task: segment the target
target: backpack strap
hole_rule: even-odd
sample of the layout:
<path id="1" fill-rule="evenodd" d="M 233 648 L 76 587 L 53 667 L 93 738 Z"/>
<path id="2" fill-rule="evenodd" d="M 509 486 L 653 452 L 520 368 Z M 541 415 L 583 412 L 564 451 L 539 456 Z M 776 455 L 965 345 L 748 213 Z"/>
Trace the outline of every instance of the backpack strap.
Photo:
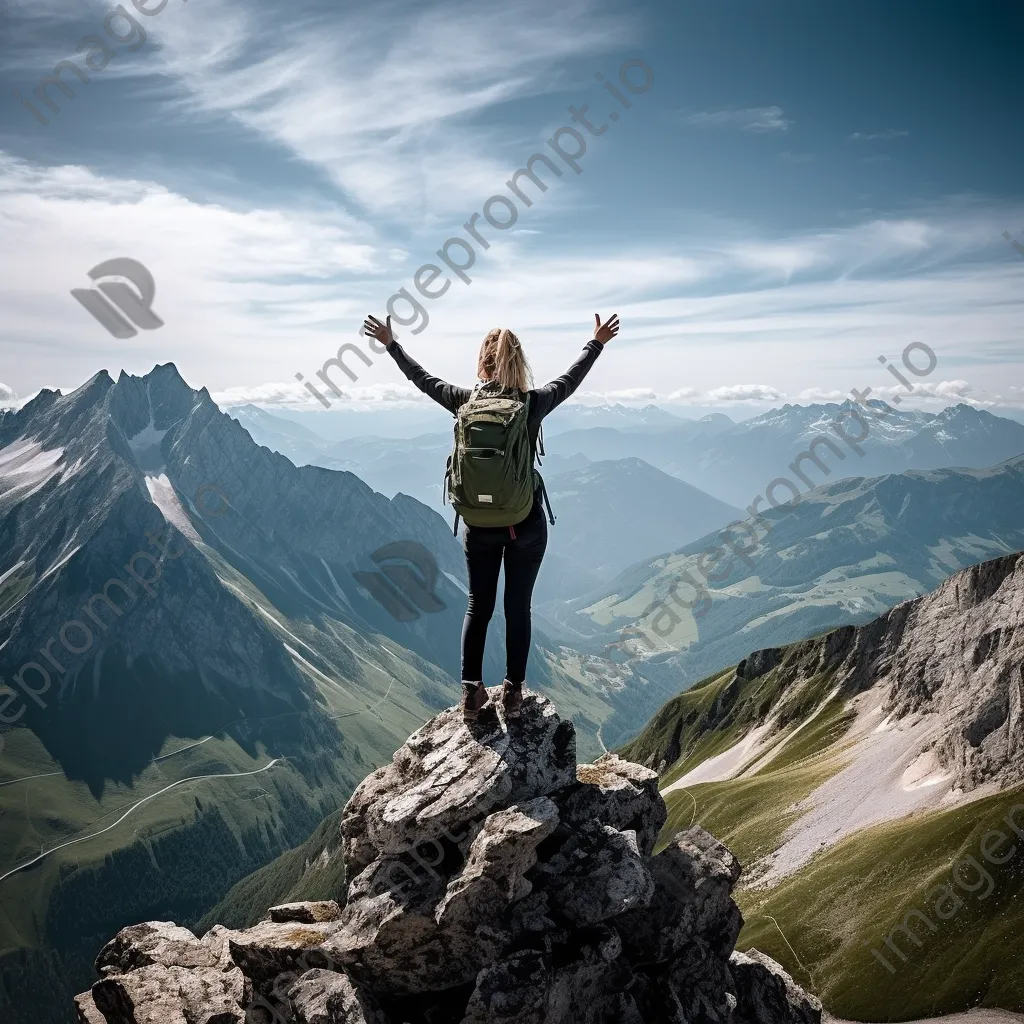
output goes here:
<path id="1" fill-rule="evenodd" d="M 460 520 L 460 513 L 456 512 L 454 521 L 453 526 L 453 536 L 457 536 L 459 520 Z"/>
<path id="2" fill-rule="evenodd" d="M 549 524 L 554 525 L 556 521 L 556 518 L 553 513 L 547 491 L 542 477 L 538 474 L 538 478 L 540 481 L 540 487 L 544 506 L 546 507 Z"/>

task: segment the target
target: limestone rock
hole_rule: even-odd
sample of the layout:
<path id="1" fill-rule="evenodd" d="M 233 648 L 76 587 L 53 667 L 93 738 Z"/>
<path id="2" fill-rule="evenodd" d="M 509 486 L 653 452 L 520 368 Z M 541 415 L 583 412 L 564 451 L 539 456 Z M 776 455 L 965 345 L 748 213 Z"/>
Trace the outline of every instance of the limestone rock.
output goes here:
<path id="1" fill-rule="evenodd" d="M 575 733 L 571 722 L 561 720 L 550 702 L 534 693 L 526 693 L 522 713 L 505 724 L 492 710 L 471 727 L 464 723 L 457 707 L 441 713 L 412 735 L 389 764 L 369 775 L 351 797 L 341 824 L 346 843 L 346 861 L 358 871 L 372 848 L 378 854 L 401 853 L 425 842 L 443 839 L 457 843 L 463 840 L 466 826 L 494 810 L 548 794 L 575 782 Z M 498 687 L 488 691 L 492 701 L 499 699 Z"/>
<path id="2" fill-rule="evenodd" d="M 655 889 L 650 874 L 641 857 L 634 831 L 621 832 L 610 826 L 591 822 L 583 825 L 568 839 L 559 853 L 545 869 L 554 875 L 544 878 L 553 910 L 573 927 L 584 927 L 596 924 L 635 909 L 646 907 Z"/>
<path id="3" fill-rule="evenodd" d="M 458 921 L 470 922 L 499 914 L 509 905 L 529 895 L 534 888 L 524 875 L 537 862 L 536 847 L 553 832 L 559 821 L 558 809 L 550 799 L 541 797 L 521 805 L 489 815 L 473 840 L 463 870 L 449 883 L 434 918 L 441 927 Z"/>
<path id="4" fill-rule="evenodd" d="M 638 846 L 643 856 L 649 857 L 667 817 L 667 810 L 658 790 L 658 774 L 650 769 L 622 759 L 616 754 L 606 753 L 592 764 L 576 766 L 577 783 L 560 802 L 562 820 L 576 827 L 587 820 L 596 820 L 620 830 L 636 831 Z"/>
<path id="5" fill-rule="evenodd" d="M 249 929 L 230 933 L 228 944 L 232 961 L 261 989 L 269 980 L 283 973 L 297 970 L 301 973 L 317 964 L 310 962 L 310 958 L 338 926 L 335 922 L 309 924 L 264 922 Z"/>
<path id="6" fill-rule="evenodd" d="M 242 971 L 153 965 L 99 980 L 92 988 L 93 1003 L 109 1024 L 244 1024 L 246 987 Z"/>
<path id="7" fill-rule="evenodd" d="M 820 1024 L 822 1008 L 820 1001 L 800 988 L 786 971 L 774 960 L 754 948 L 745 953 L 734 951 L 729 962 L 738 995 L 738 1011 L 749 1024 Z"/>
<path id="8" fill-rule="evenodd" d="M 739 877 L 741 868 L 737 860 L 726 847 L 698 825 L 675 835 L 670 845 L 649 862 L 655 891 L 646 910 L 625 914 L 620 925 L 630 955 L 639 964 L 663 962 L 680 954 L 697 938 L 709 944 L 726 957 L 732 949 L 742 925 L 742 918 L 731 896 L 732 889 Z"/>
<path id="9" fill-rule="evenodd" d="M 305 923 L 317 923 L 337 920 L 341 915 L 341 908 L 335 900 L 321 901 L 298 902 L 271 907 L 268 912 L 270 921 L 278 923 L 288 922 Z"/>
<path id="10" fill-rule="evenodd" d="M 75 1005 L 77 1024 L 107 1024 L 106 1019 L 97 1008 L 90 991 L 76 996 L 74 1001 Z"/>
<path id="11" fill-rule="evenodd" d="M 551 977 L 551 971 L 542 954 L 536 951 L 525 951 L 486 968 L 479 973 L 474 990 L 470 997 L 462 1024 L 544 1024 L 544 1014 Z"/>
<path id="12" fill-rule="evenodd" d="M 169 922 L 152 921 L 124 928 L 100 951 L 95 964 L 97 972 L 102 975 L 125 973 L 142 967 L 154 965 L 186 967 L 215 967 L 221 958 L 216 949 L 201 941 L 189 930 Z"/>
<path id="13" fill-rule="evenodd" d="M 272 907 L 267 920 L 239 932 L 217 927 L 200 939 L 175 925 L 153 922 L 124 930 L 104 949 L 96 963 L 102 979 L 77 1004 L 82 1023 L 109 1024 L 503 1024 L 820 1024 L 820 1007 L 773 962 L 757 953 L 733 954 L 742 919 L 731 894 L 741 867 L 726 847 L 699 826 L 680 832 L 657 857 L 651 851 L 667 816 L 654 772 L 611 755 L 577 767 L 573 727 L 543 697 L 527 694 L 520 716 L 508 721 L 491 705 L 470 728 L 452 708 L 421 727 L 387 765 L 364 780 L 349 802 L 340 823 L 348 858 L 348 889 L 337 900 Z"/>
<path id="14" fill-rule="evenodd" d="M 375 999 L 357 988 L 345 974 L 330 970 L 314 969 L 303 974 L 287 992 L 287 999 L 296 1024 L 388 1024 Z"/>

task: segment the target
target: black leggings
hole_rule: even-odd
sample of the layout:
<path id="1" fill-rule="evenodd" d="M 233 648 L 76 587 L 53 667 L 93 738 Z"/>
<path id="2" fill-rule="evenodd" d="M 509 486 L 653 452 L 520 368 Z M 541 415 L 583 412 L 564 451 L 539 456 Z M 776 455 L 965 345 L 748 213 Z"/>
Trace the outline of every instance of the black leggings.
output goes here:
<path id="1" fill-rule="evenodd" d="M 470 591 L 462 638 L 462 680 L 482 682 L 482 665 L 487 629 L 495 606 L 499 573 L 503 563 L 505 572 L 504 609 L 506 628 L 506 678 L 513 682 L 525 681 L 531 636 L 531 609 L 532 593 L 547 544 L 547 524 L 540 499 L 535 497 L 534 505 L 526 519 L 513 527 L 465 527 L 464 536 Z"/>

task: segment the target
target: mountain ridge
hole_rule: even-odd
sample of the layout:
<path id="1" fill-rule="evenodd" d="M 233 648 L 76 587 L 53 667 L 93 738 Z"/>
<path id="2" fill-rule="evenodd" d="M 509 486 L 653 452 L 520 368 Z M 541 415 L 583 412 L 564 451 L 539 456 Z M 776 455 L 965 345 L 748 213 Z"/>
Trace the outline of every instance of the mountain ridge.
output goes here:
<path id="1" fill-rule="evenodd" d="M 1020 927 L 1024 872 L 1013 851 L 995 856 L 992 838 L 1024 836 L 1024 679 L 1021 675 L 1024 611 L 1024 553 L 1019 551 L 957 571 L 932 592 L 898 605 L 864 625 L 847 625 L 782 648 L 753 649 L 736 667 L 716 674 L 667 703 L 620 754 L 657 769 L 669 813 L 660 843 L 685 824 L 696 823 L 720 836 L 748 864 L 737 899 L 747 921 L 740 941 L 755 943 L 816 989 L 831 1014 L 851 1020 L 904 1019 L 956 1012 L 978 1004 L 1019 1011 L 1024 1005 L 1024 982 L 1011 938 Z M 968 905 L 983 886 L 1000 896 Z M 914 955 L 927 942 L 927 955 Z"/>

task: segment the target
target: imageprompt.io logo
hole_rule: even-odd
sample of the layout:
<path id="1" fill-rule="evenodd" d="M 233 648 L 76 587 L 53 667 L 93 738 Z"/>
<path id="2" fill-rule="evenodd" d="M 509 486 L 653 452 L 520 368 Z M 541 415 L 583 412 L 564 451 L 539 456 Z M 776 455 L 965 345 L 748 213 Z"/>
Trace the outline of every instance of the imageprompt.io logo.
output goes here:
<path id="1" fill-rule="evenodd" d="M 96 289 L 72 289 L 71 294 L 113 336 L 120 339 L 131 338 L 138 333 L 137 328 L 152 330 L 163 326 L 163 322 L 151 309 L 155 294 L 155 284 L 153 276 L 145 266 L 136 260 L 121 257 L 103 262 L 88 272 L 88 276 L 98 283 Z M 122 280 L 101 281 L 102 278 L 121 278 L 130 282 L 134 289 Z"/>
<path id="2" fill-rule="evenodd" d="M 422 613 L 430 614 L 442 611 L 447 607 L 433 592 L 439 571 L 434 557 L 423 545 L 411 540 L 388 543 L 368 556 L 381 567 L 381 572 L 357 571 L 352 575 L 394 619 L 404 622 L 417 620 Z"/>

